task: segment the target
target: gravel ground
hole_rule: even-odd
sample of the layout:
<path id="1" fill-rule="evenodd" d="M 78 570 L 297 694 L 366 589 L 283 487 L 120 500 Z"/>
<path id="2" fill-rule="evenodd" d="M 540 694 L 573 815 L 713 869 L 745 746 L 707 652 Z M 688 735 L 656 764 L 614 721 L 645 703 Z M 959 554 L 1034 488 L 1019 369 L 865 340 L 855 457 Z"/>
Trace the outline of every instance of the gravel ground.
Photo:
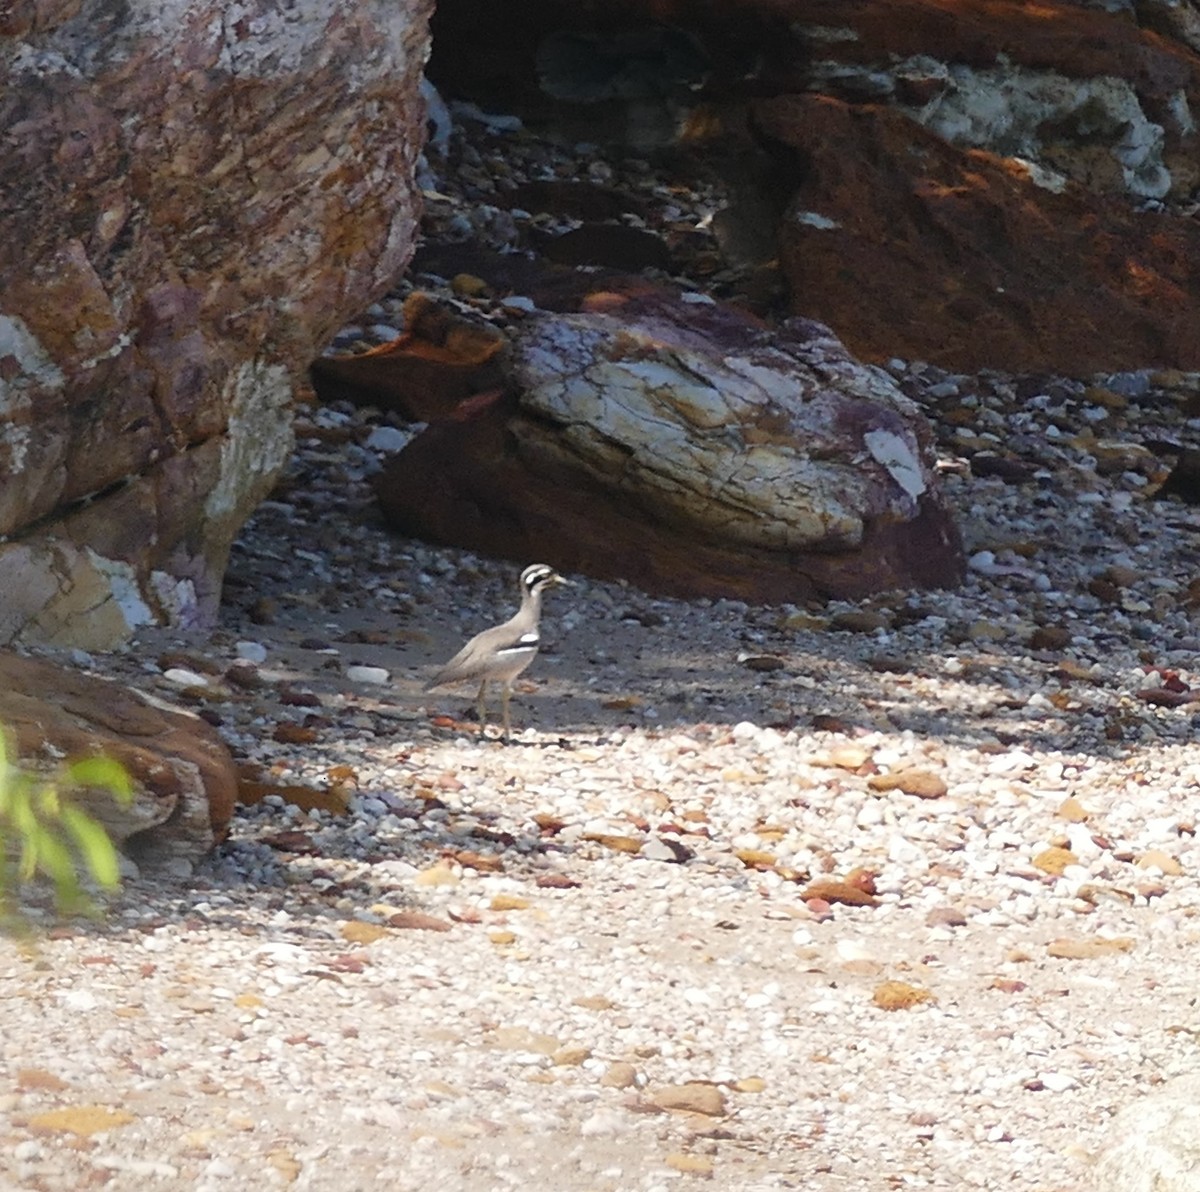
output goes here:
<path id="1" fill-rule="evenodd" d="M 263 800 L 238 812 L 230 841 L 194 875 L 132 880 L 104 925 L 60 924 L 33 902 L 48 931 L 33 949 L 3 942 L 4 1084 L 0 1090 L 0 1189 L 502 1189 L 655 1190 L 704 1180 L 725 1189 L 1009 1189 L 1084 1192 L 1114 1111 L 1197 1062 L 1194 962 L 1198 911 L 1196 626 L 1198 513 L 1151 495 L 1171 461 L 1144 444 L 1195 440 L 1187 408 L 1197 377 L 1142 373 L 1090 380 L 957 376 L 895 361 L 892 371 L 935 421 L 973 566 L 963 589 L 804 608 L 668 601 L 584 577 L 548 595 L 543 650 L 514 701 L 515 743 L 484 739 L 469 718 L 471 692 L 421 695 L 421 682 L 465 637 L 511 611 L 519 566 L 393 538 L 379 525 L 368 478 L 404 433 L 376 410 L 305 410 L 294 467 L 235 548 L 221 627 L 203 638 L 147 633 L 130 651 L 74 661 L 195 706 L 223 732 Z M 393 303 L 368 312 L 361 336 L 385 336 Z"/>

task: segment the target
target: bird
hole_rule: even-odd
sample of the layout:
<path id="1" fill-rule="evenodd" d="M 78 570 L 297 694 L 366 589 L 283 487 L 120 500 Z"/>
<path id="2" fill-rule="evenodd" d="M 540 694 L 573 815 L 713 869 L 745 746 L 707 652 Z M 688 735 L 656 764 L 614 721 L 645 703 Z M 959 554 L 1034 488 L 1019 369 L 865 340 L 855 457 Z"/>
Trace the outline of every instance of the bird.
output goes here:
<path id="1" fill-rule="evenodd" d="M 536 563 L 526 567 L 520 577 L 521 605 L 516 614 L 503 624 L 483 631 L 468 641 L 425 685 L 425 691 L 456 683 L 479 680 L 476 708 L 482 731 L 486 728 L 486 695 L 489 682 L 501 682 L 503 739 L 508 742 L 511 727 L 509 703 L 514 680 L 535 660 L 540 644 L 539 625 L 543 592 L 550 587 L 571 584 L 547 564 Z"/>

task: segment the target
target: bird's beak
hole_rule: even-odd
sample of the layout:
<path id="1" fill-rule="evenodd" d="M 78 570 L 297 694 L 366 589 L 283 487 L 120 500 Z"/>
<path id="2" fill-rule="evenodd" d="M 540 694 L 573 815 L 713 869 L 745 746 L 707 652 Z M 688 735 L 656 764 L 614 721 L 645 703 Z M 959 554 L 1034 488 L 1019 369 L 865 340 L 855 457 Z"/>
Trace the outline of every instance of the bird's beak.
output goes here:
<path id="1" fill-rule="evenodd" d="M 566 579 L 557 573 L 555 573 L 552 579 L 553 586 L 574 586 L 573 582 Z"/>

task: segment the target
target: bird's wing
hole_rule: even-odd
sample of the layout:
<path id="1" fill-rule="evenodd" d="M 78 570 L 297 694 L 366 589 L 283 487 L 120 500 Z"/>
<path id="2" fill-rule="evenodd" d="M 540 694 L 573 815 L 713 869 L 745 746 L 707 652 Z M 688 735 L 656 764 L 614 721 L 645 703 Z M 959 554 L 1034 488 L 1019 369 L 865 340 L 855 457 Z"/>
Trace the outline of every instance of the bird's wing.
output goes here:
<path id="1" fill-rule="evenodd" d="M 425 687 L 426 692 L 439 686 L 455 682 L 484 679 L 497 671 L 497 664 L 507 657 L 515 658 L 525 655 L 531 660 L 539 645 L 538 630 L 507 623 L 481 633 L 471 640 L 431 678 Z"/>

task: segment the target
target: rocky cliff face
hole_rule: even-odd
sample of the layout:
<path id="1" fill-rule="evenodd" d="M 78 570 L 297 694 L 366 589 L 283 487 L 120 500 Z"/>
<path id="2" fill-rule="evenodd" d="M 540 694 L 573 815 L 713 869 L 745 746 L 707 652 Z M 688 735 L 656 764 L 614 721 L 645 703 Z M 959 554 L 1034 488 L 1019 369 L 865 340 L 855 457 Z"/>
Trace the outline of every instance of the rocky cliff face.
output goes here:
<path id="1" fill-rule="evenodd" d="M 424 106 L 417 91 L 426 54 L 429 0 L 342 4 L 305 0 L 283 7 L 257 0 L 231 5 L 194 0 L 83 2 L 7 5 L 0 16 L 0 469 L 0 573 L 4 574 L 0 641 L 51 641 L 102 647 L 123 639 L 138 622 L 206 620 L 214 611 L 230 542 L 289 456 L 291 385 L 340 324 L 386 288 L 409 258 L 418 212 L 411 175 L 424 138 Z"/>
<path id="2" fill-rule="evenodd" d="M 571 135 L 694 154 L 723 175 L 737 201 L 713 218 L 729 262 L 766 227 L 773 230 L 791 312 L 828 323 L 855 353 L 870 360 L 922 358 L 950 369 L 1001 368 L 1075 373 L 1146 366 L 1200 368 L 1200 227 L 1194 218 L 1200 171 L 1200 9 L 1193 0 L 1129 0 L 1123 3 L 987 0 L 745 0 L 724 4 L 666 0 L 625 0 L 565 7 L 545 0 L 515 0 L 500 16 L 474 0 L 443 0 L 437 13 L 432 74 L 452 93 L 494 103 L 504 96 L 532 121 L 569 128 Z"/>

